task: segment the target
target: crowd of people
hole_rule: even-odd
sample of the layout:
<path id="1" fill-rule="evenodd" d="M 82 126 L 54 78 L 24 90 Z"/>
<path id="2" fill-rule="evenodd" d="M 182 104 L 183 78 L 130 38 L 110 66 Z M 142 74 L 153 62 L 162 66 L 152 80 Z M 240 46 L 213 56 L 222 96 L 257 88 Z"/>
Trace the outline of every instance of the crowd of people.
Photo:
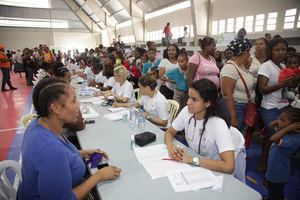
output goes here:
<path id="1" fill-rule="evenodd" d="M 227 173 L 238 173 L 237 170 L 246 172 L 237 165 L 236 151 L 237 147 L 232 138 L 233 132 L 241 132 L 245 139 L 246 148 L 250 147 L 251 136 L 254 131 L 259 131 L 263 137 L 261 161 L 258 165 L 258 169 L 265 172 L 271 199 L 284 199 L 283 189 L 290 172 L 290 158 L 300 147 L 300 101 L 299 92 L 300 73 L 299 69 L 300 59 L 294 48 L 288 46 L 287 42 L 278 35 L 270 39 L 270 34 L 252 41 L 246 38 L 246 32 L 242 28 L 234 40 L 229 43 L 226 50 L 222 52 L 216 49 L 216 41 L 210 37 L 199 38 L 200 51 L 189 57 L 185 49 L 181 49 L 175 44 L 169 44 L 161 56 L 154 42 L 147 42 L 147 49 L 137 47 L 133 50 L 114 47 L 105 48 L 101 46 L 80 53 L 76 50 L 72 56 L 70 51 L 64 53 L 51 51 L 45 44 L 33 49 L 24 48 L 23 53 L 19 50 L 11 56 L 4 54 L 4 46 L 0 46 L 1 50 L 1 69 L 3 74 L 2 91 L 6 91 L 5 82 L 11 89 L 15 89 L 6 77 L 10 69 L 5 63 L 11 60 L 16 72 L 25 71 L 28 85 L 36 84 L 33 95 L 33 103 L 39 118 L 32 123 L 25 134 L 23 150 L 23 181 L 20 187 L 19 198 L 25 198 L 31 195 L 40 197 L 49 195 L 49 190 L 44 190 L 48 182 L 55 183 L 48 171 L 45 175 L 30 157 L 37 156 L 44 162 L 40 166 L 48 167 L 47 163 L 60 158 L 61 173 L 66 174 L 66 165 L 71 179 L 64 178 L 64 187 L 52 188 L 55 195 L 63 192 L 66 196 L 81 198 L 99 181 L 116 178 L 121 171 L 113 166 L 104 172 L 100 172 L 83 182 L 83 164 L 78 157 L 87 156 L 97 150 L 82 152 L 75 149 L 61 133 L 65 123 L 81 124 L 79 129 L 84 128 L 78 104 L 72 88 L 69 84 L 73 76 L 78 76 L 88 81 L 90 86 L 100 89 L 105 97 L 113 96 L 115 100 L 114 106 L 130 107 L 134 98 L 133 89 L 139 88 L 143 97 L 133 104 L 138 108 L 143 108 L 146 119 L 159 126 L 166 128 L 165 141 L 171 157 L 179 161 Z M 184 137 L 189 147 L 201 157 L 191 157 L 181 148 L 172 144 L 177 132 L 184 132 Z M 167 99 L 173 99 L 180 104 L 179 114 L 172 123 L 168 125 L 168 110 Z M 249 124 L 246 119 L 250 117 L 248 111 L 250 104 L 255 104 L 255 113 L 258 113 L 256 122 Z M 69 163 L 70 159 L 59 155 L 61 151 L 76 164 Z M 168 23 L 164 31 L 166 35 L 170 34 Z M 35 151 L 29 149 L 32 145 L 40 146 Z M 42 140 L 49 140 L 53 143 L 37 142 Z M 249 53 L 254 44 L 254 54 Z M 243 181 L 245 177 L 236 177 Z M 95 92 L 95 96 L 101 95 Z M 54 133 L 55 137 L 49 136 Z M 42 152 L 48 155 L 43 156 Z"/>

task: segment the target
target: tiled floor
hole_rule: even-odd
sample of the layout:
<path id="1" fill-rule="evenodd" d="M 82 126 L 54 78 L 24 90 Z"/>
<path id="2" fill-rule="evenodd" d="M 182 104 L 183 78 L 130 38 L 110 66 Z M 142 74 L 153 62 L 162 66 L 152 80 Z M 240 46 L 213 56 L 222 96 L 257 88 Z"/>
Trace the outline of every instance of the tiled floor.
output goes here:
<path id="1" fill-rule="evenodd" d="M 15 74 L 14 72 L 11 72 L 11 80 L 14 86 L 18 88 L 17 90 L 5 92 L 0 92 L 0 161 L 8 158 L 8 155 L 11 147 L 18 148 L 20 147 L 20 144 L 12 146 L 16 137 L 16 133 L 23 134 L 21 133 L 25 131 L 21 129 L 17 129 L 19 126 L 19 121 L 24 112 L 27 113 L 29 112 L 28 107 L 26 110 L 26 105 L 28 102 L 28 98 L 32 90 L 32 87 L 26 86 L 25 75 L 21 78 L 20 78 L 19 74 Z M 1 73 L 0 78 L 2 82 L 2 75 Z"/>

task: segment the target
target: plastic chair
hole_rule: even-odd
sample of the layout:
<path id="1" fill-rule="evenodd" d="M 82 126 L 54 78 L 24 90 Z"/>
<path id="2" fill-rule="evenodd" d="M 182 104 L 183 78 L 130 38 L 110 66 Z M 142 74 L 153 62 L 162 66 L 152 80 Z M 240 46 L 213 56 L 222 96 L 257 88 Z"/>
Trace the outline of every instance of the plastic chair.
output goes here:
<path id="1" fill-rule="evenodd" d="M 25 128 L 26 129 L 32 120 L 36 118 L 37 116 L 37 114 L 29 114 L 22 116 L 22 117 L 20 121 L 21 126 Z"/>
<path id="2" fill-rule="evenodd" d="M 246 163 L 246 157 L 245 140 L 241 132 L 237 129 L 233 127 L 230 127 L 230 131 L 234 148 L 235 164 L 235 169 L 233 173 L 234 177 L 241 181 L 242 182 L 246 183 L 245 179 Z"/>
<path id="3" fill-rule="evenodd" d="M 0 199 L 15 200 L 17 195 L 17 190 L 14 188 L 13 183 L 11 183 L 8 179 L 6 175 L 6 170 L 9 169 L 10 169 L 16 173 L 16 174 L 19 178 L 19 183 L 20 183 L 22 178 L 21 175 L 21 165 L 17 162 L 13 160 L 7 160 L 0 162 Z"/>
<path id="4" fill-rule="evenodd" d="M 168 101 L 169 117 L 169 121 L 168 123 L 169 125 L 172 124 L 172 123 L 177 115 L 178 110 L 180 106 L 178 102 L 177 101 L 168 99 L 167 101 Z"/>
<path id="5" fill-rule="evenodd" d="M 133 90 L 134 96 L 135 97 L 137 101 L 141 98 L 142 95 L 139 88 L 137 88 Z"/>

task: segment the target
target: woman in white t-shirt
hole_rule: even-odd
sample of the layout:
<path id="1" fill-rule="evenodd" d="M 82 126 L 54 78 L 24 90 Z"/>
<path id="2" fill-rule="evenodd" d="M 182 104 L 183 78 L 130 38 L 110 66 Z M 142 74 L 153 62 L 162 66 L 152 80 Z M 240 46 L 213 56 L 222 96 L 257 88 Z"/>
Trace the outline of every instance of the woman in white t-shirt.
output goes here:
<path id="1" fill-rule="evenodd" d="M 162 59 L 158 67 L 159 69 L 159 78 L 162 79 L 163 79 L 164 75 L 171 70 L 175 69 L 179 67 L 177 60 L 177 58 L 179 54 L 179 49 L 177 45 L 175 44 L 169 44 L 167 48 L 167 53 L 166 58 Z M 173 99 L 174 91 L 176 88 L 176 84 L 173 82 L 167 82 L 163 81 L 161 86 L 160 88 L 160 92 L 168 99 Z"/>
<path id="2" fill-rule="evenodd" d="M 105 98 L 106 97 L 107 98 L 109 96 L 114 96 L 117 102 L 121 102 L 125 103 L 129 101 L 132 98 L 133 94 L 133 87 L 131 83 L 127 80 L 128 74 L 128 73 L 125 67 L 123 66 L 119 66 L 114 68 L 114 74 L 115 82 L 116 82 L 112 89 L 112 90 L 107 91 L 103 92 Z"/>
<path id="3" fill-rule="evenodd" d="M 229 124 L 225 122 L 222 112 L 218 104 L 218 93 L 217 88 L 213 82 L 207 79 L 202 79 L 191 83 L 188 94 L 189 98 L 186 106 L 179 114 L 165 134 L 165 141 L 171 158 L 181 162 L 192 164 L 213 170 L 222 172 L 231 173 L 233 172 L 235 167 L 234 154 L 234 148 L 229 129 Z M 200 160 L 197 156 L 195 157 L 188 155 L 182 148 L 178 147 L 173 144 L 173 139 L 177 132 L 183 130 L 185 131 L 185 137 L 190 149 L 200 155 Z"/>
<path id="4" fill-rule="evenodd" d="M 164 127 L 166 127 L 168 123 L 169 114 L 168 109 L 168 103 L 165 97 L 156 89 L 157 83 L 155 79 L 148 74 L 141 76 L 138 81 L 139 88 L 142 95 L 141 99 L 137 102 L 135 103 L 135 107 L 138 108 L 143 108 L 145 112 L 144 113 L 146 119 L 157 125 Z M 114 103 L 113 106 L 116 107 L 130 107 L 130 103 Z"/>
<path id="5" fill-rule="evenodd" d="M 233 52 L 233 56 L 224 66 L 221 71 L 221 91 L 223 95 L 222 104 L 225 113 L 228 113 L 231 121 L 231 126 L 235 127 L 242 131 L 245 125 L 244 120 L 248 102 L 247 91 L 243 81 L 244 80 L 250 95 L 250 101 L 254 103 L 255 95 L 255 85 L 254 78 L 247 69 L 249 68 L 250 64 L 248 63 L 250 56 L 249 51 L 251 47 L 251 41 L 245 38 L 246 39 L 236 39 L 230 42 L 228 46 Z"/>
<path id="6" fill-rule="evenodd" d="M 293 78 L 285 80 L 286 81 L 279 82 L 279 75 L 282 70 L 286 68 L 283 62 L 286 56 L 287 48 L 288 44 L 284 39 L 280 38 L 275 39 L 271 40 L 267 50 L 267 61 L 259 68 L 258 75 L 258 83 L 260 92 L 262 95 L 262 99 L 260 111 L 260 115 L 265 126 L 266 136 L 266 142 L 262 144 L 264 145 L 261 160 L 258 167 L 259 170 L 264 171 L 267 166 L 267 159 L 269 150 L 271 143 L 268 138 L 274 134 L 276 131 L 268 126 L 271 122 L 277 119 L 280 114 L 289 104 L 288 100 L 284 94 L 284 87 L 296 87 L 299 82 L 297 84 L 297 78 Z"/>
<path id="7" fill-rule="evenodd" d="M 111 90 L 115 84 L 114 71 L 114 67 L 113 65 L 109 65 L 105 64 L 102 71 L 98 74 L 97 75 L 95 79 L 95 82 L 93 86 L 100 89 L 102 91 L 104 91 Z M 98 96 L 97 94 L 96 96 Z"/>

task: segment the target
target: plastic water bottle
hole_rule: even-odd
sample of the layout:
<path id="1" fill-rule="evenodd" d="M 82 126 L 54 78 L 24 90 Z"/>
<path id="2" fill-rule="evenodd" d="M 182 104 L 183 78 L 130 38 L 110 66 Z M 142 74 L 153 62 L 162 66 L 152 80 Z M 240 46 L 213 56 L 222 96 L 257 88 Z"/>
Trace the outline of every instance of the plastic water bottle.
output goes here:
<path id="1" fill-rule="evenodd" d="M 141 110 L 138 118 L 138 127 L 142 129 L 146 128 L 145 127 L 146 120 L 145 119 L 144 114 L 144 110 Z"/>
<path id="2" fill-rule="evenodd" d="M 130 142 L 130 148 L 133 149 L 135 143 L 135 139 L 134 135 L 131 135 Z"/>
<path id="3" fill-rule="evenodd" d="M 135 127 L 136 121 L 136 113 L 134 105 L 135 100 L 134 99 L 133 97 L 130 102 L 130 114 L 129 118 L 130 122 L 130 127 L 133 128 Z"/>

